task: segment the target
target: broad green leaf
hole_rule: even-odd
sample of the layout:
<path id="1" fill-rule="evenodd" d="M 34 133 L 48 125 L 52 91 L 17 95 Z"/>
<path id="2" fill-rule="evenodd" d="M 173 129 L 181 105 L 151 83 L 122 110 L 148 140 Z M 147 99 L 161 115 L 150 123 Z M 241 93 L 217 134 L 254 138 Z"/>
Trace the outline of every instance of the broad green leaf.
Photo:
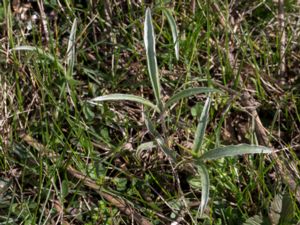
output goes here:
<path id="1" fill-rule="evenodd" d="M 146 115 L 145 117 L 145 121 L 147 128 L 151 134 L 152 134 L 157 144 L 163 151 L 168 157 L 174 161 L 176 161 L 175 152 L 170 150 L 165 143 L 164 139 L 163 138 L 160 134 L 154 127 L 154 126 L 150 120 Z"/>
<path id="2" fill-rule="evenodd" d="M 77 23 L 77 19 L 75 18 L 73 22 L 73 23 L 70 34 L 68 44 L 67 50 L 66 65 L 66 72 L 67 78 L 71 78 L 73 74 L 73 72 L 75 61 L 76 56 L 75 52 L 76 48 L 76 35 Z"/>
<path id="3" fill-rule="evenodd" d="M 61 191 L 61 195 L 63 196 L 61 196 L 63 200 L 66 198 L 69 193 L 69 187 L 68 189 L 69 185 L 67 180 L 63 180 L 62 182 Z"/>
<path id="4" fill-rule="evenodd" d="M 126 189 L 126 187 L 128 182 L 127 178 L 119 177 L 114 177 L 112 180 L 113 182 L 116 186 L 117 191 L 125 191 Z"/>
<path id="5" fill-rule="evenodd" d="M 244 225 L 260 225 L 264 224 L 263 221 L 263 220 L 262 216 L 258 215 L 256 215 L 252 217 L 247 219 L 243 224 Z"/>
<path id="6" fill-rule="evenodd" d="M 295 209 L 293 201 L 291 197 L 288 192 L 286 192 L 283 194 L 282 203 L 282 207 L 279 224 L 281 225 L 290 224 L 291 224 L 292 221 L 295 215 Z"/>
<path id="7" fill-rule="evenodd" d="M 155 36 L 152 21 L 151 12 L 150 8 L 147 8 L 146 10 L 144 26 L 144 42 L 146 51 L 147 61 L 148 72 L 150 77 L 152 88 L 156 99 L 156 103 L 161 111 L 162 108 L 161 95 L 161 91 L 159 73 L 157 63 L 156 53 L 155 46 Z"/>
<path id="8" fill-rule="evenodd" d="M 29 46 L 20 46 L 16 47 L 10 50 L 13 51 L 34 51 L 43 56 L 49 60 L 56 63 L 60 70 L 65 74 L 65 70 L 62 64 L 59 62 L 58 61 L 54 56 L 49 53 L 46 52 L 42 49 L 37 47 Z"/>
<path id="9" fill-rule="evenodd" d="M 180 91 L 172 96 L 165 104 L 165 108 L 167 108 L 174 104 L 176 102 L 177 102 L 182 99 L 188 97 L 202 93 L 221 92 L 216 89 L 204 87 L 200 87 L 196 88 L 191 88 Z"/>
<path id="10" fill-rule="evenodd" d="M 208 97 L 203 108 L 199 121 L 195 135 L 195 137 L 193 145 L 193 149 L 192 149 L 195 154 L 198 155 L 202 145 L 204 136 L 205 134 L 206 128 L 208 121 L 210 105 L 211 101 L 210 97 Z"/>
<path id="11" fill-rule="evenodd" d="M 273 150 L 267 147 L 261 146 L 257 146 L 245 144 L 241 144 L 239 145 L 233 145 L 217 148 L 204 153 L 200 158 L 202 160 L 214 160 L 219 159 L 225 157 L 229 157 L 246 154 L 265 153 L 271 153 L 274 151 Z"/>
<path id="12" fill-rule="evenodd" d="M 194 117 L 200 117 L 201 113 L 203 110 L 204 105 L 203 104 L 202 102 L 197 102 L 196 105 L 193 106 L 190 111 L 191 111 L 191 115 Z"/>
<path id="13" fill-rule="evenodd" d="M 178 32 L 175 20 L 171 13 L 169 9 L 163 9 L 163 11 L 165 15 L 166 16 L 168 21 L 171 28 L 172 35 L 175 51 L 175 55 L 177 60 L 179 60 L 179 47 Z"/>
<path id="14" fill-rule="evenodd" d="M 89 101 L 90 103 L 95 104 L 98 102 L 107 101 L 125 101 L 125 100 L 137 102 L 150 107 L 154 109 L 155 111 L 160 112 L 160 111 L 158 108 L 158 107 L 148 100 L 143 98 L 142 97 L 128 94 L 109 94 L 111 95 L 100 96 L 93 99 Z"/>
<path id="15" fill-rule="evenodd" d="M 209 196 L 210 183 L 209 176 L 207 169 L 203 163 L 199 162 L 197 164 L 197 170 L 199 174 L 201 177 L 201 187 L 202 185 L 201 192 L 201 203 L 199 207 L 198 212 L 200 212 L 200 218 L 203 214 L 205 209 L 208 202 Z"/>
<path id="16" fill-rule="evenodd" d="M 270 205 L 269 214 L 269 219 L 271 220 L 272 224 L 280 225 L 291 224 L 292 220 L 294 217 L 295 209 L 291 198 L 287 192 L 284 193 L 275 195 L 274 199 Z"/>

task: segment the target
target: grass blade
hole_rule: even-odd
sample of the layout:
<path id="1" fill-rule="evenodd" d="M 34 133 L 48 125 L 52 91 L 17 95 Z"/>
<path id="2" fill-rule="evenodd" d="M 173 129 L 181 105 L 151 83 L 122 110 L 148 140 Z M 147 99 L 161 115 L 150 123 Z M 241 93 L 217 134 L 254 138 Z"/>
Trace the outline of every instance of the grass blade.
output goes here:
<path id="1" fill-rule="evenodd" d="M 205 165 L 200 162 L 197 162 L 197 170 L 199 174 L 201 177 L 201 203 L 199 207 L 197 215 L 200 211 L 200 218 L 203 214 L 205 209 L 208 202 L 209 196 L 209 192 L 210 184 L 209 175 Z M 198 215 L 197 216 L 198 218 Z"/>
<path id="2" fill-rule="evenodd" d="M 61 63 L 52 55 L 51 54 L 46 52 L 42 49 L 37 47 L 30 46 L 26 46 L 26 45 L 24 46 L 19 46 L 12 49 L 10 50 L 13 51 L 34 51 L 51 61 L 56 63 L 59 69 L 65 74 L 65 69 Z"/>
<path id="3" fill-rule="evenodd" d="M 97 104 L 97 102 L 108 101 L 124 101 L 126 100 L 141 103 L 144 105 L 148 106 L 155 110 L 155 111 L 160 112 L 159 108 L 151 102 L 148 100 L 139 96 L 132 95 L 128 94 L 109 94 L 111 95 L 100 96 L 93 99 L 88 102 L 92 104 Z"/>
<path id="4" fill-rule="evenodd" d="M 159 74 L 158 70 L 156 54 L 155 45 L 155 36 L 152 21 L 151 12 L 150 8 L 147 8 L 146 10 L 144 26 L 144 42 L 146 51 L 147 61 L 148 72 L 150 77 L 151 83 L 156 100 L 156 103 L 159 108 L 162 109 L 161 95 L 161 91 Z"/>
<path id="5" fill-rule="evenodd" d="M 171 10 L 165 9 L 164 8 L 163 12 L 167 18 L 168 21 L 171 28 L 172 35 L 174 46 L 176 59 L 179 60 L 179 47 L 178 32 L 175 20 L 170 11 Z"/>
<path id="6" fill-rule="evenodd" d="M 77 23 L 77 19 L 75 18 L 73 22 L 69 38 L 67 51 L 66 64 L 66 72 L 67 78 L 71 78 L 73 74 L 73 71 L 76 57 L 75 53 L 76 49 L 76 37 Z"/>
<path id="7" fill-rule="evenodd" d="M 64 66 L 52 55 L 46 52 L 42 49 L 37 47 L 29 46 L 18 46 L 18 47 L 11 49 L 14 51 L 34 51 L 41 55 L 47 59 L 55 63 L 60 71 L 61 71 L 63 75 L 64 75 L 67 82 L 67 91 L 71 97 L 71 101 L 73 106 L 76 108 L 75 104 L 76 100 L 75 96 L 76 96 L 69 87 L 69 83 L 71 86 L 76 83 L 75 82 L 69 74 L 68 76 L 68 73 Z M 71 68 L 71 72 L 69 73 L 72 73 L 74 65 L 74 61 L 72 67 L 68 67 Z"/>
<path id="8" fill-rule="evenodd" d="M 195 135 L 195 137 L 193 145 L 193 149 L 192 149 L 195 154 L 198 155 L 202 145 L 204 136 L 208 121 L 210 105 L 211 105 L 211 99 L 212 98 L 208 97 L 203 108 L 199 121 Z"/>
<path id="9" fill-rule="evenodd" d="M 200 158 L 202 160 L 214 160 L 219 159 L 225 157 L 229 157 L 246 154 L 265 153 L 271 153 L 274 151 L 273 150 L 267 147 L 261 146 L 257 146 L 245 144 L 241 144 L 239 145 L 234 145 L 223 147 L 217 148 L 209 151 L 203 154 Z"/>
<path id="10" fill-rule="evenodd" d="M 195 88 L 191 88 L 183 90 L 175 94 L 169 99 L 168 100 L 165 104 L 165 108 L 167 108 L 169 107 L 180 100 L 184 98 L 188 97 L 202 93 L 220 92 L 219 90 L 211 88 L 203 87 L 199 87 Z"/>

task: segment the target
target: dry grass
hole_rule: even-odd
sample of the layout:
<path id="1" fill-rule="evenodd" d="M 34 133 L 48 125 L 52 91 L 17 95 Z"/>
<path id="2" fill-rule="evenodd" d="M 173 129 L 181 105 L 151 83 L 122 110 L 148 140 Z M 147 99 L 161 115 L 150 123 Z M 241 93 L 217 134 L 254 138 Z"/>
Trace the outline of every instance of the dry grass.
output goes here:
<path id="1" fill-rule="evenodd" d="M 227 3 L 220 0 L 208 5 L 206 1 L 179 1 L 167 4 L 160 1 L 144 3 L 140 1 L 77 1 L 68 3 L 64 1 L 12 1 L 4 0 L 0 8 L 1 28 L 0 125 L 1 142 L 0 165 L 0 224 L 169 224 L 176 221 L 181 224 L 237 224 L 261 216 L 274 224 L 296 224 L 300 221 L 299 200 L 299 145 L 300 141 L 299 44 L 299 4 L 295 1 L 231 1 Z M 192 87 L 213 87 L 223 92 L 211 95 L 212 103 L 206 132 L 201 151 L 225 145 L 244 143 L 268 146 L 276 151 L 270 156 L 246 156 L 215 161 L 206 163 L 211 181 L 210 200 L 202 218 L 196 218 L 201 199 L 199 178 L 195 184 L 196 171 L 191 150 L 199 117 L 204 106 L 206 94 L 200 94 L 181 101 L 160 117 L 150 113 L 144 113 L 145 107 L 131 102 L 106 102 L 99 106 L 93 106 L 87 103 L 93 98 L 113 93 L 124 93 L 137 95 L 151 100 L 155 99 L 147 73 L 147 64 L 143 41 L 143 26 L 145 10 L 148 6 L 152 7 L 158 66 L 160 70 L 163 101 L 167 101 L 175 92 Z M 62 69 L 67 66 L 67 50 L 72 24 L 77 17 L 76 56 L 72 77 L 66 77 Z M 153 141 L 156 132 L 161 136 L 167 146 L 176 153 L 178 162 L 172 164 L 159 147 L 137 151 L 142 143 Z M 175 59 L 171 30 L 161 9 L 170 8 L 179 30 L 180 60 Z M 274 205 L 280 196 L 287 202 L 289 222 L 275 220 Z M 34 46 L 44 50 L 48 55 L 32 51 L 11 51 L 15 46 Z M 144 125 L 149 116 L 154 125 L 155 133 Z M 36 13 L 40 19 L 31 20 Z"/>

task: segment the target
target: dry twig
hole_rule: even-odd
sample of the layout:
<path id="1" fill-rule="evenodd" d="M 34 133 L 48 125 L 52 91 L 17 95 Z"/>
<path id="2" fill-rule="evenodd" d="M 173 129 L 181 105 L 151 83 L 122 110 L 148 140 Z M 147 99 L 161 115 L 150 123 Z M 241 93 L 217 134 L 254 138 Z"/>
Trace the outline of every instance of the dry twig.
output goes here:
<path id="1" fill-rule="evenodd" d="M 284 0 L 278 0 L 278 19 L 279 25 L 280 43 L 280 57 L 279 72 L 279 76 L 282 82 L 286 72 L 286 60 L 285 56 L 286 44 L 286 39 L 285 24 L 284 5 Z"/>
<path id="2" fill-rule="evenodd" d="M 49 40 L 49 33 L 48 28 L 47 17 L 45 13 L 44 8 L 43 1 L 39 0 L 38 1 L 37 0 L 38 4 L 38 5 L 41 17 L 41 21 L 43 29 L 45 36 L 46 43 L 48 44 Z"/>

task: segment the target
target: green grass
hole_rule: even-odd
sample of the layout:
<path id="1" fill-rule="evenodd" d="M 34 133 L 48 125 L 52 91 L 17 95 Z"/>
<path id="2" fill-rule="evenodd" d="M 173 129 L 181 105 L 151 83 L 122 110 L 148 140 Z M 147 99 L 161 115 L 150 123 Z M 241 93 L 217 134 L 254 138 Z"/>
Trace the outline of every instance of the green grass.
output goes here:
<path id="1" fill-rule="evenodd" d="M 0 224 L 132 224 L 170 224 L 176 221 L 181 224 L 296 224 L 300 221 L 299 198 L 296 193 L 299 185 L 299 141 L 300 117 L 298 65 L 299 57 L 299 39 L 296 32 L 299 7 L 295 1 L 285 2 L 286 36 L 286 78 L 278 77 L 279 72 L 281 36 L 277 24 L 278 5 L 272 1 L 241 3 L 195 1 L 196 7 L 193 15 L 190 3 L 183 1 L 172 3 L 158 1 L 148 4 L 119 0 L 118 4 L 101 1 L 92 3 L 61 1 L 44 1 L 45 12 L 54 11 L 57 16 L 47 15 L 49 42 L 45 37 L 45 33 L 40 22 L 32 25 L 32 30 L 27 32 L 28 21 L 19 21 L 17 13 L 13 12 L 8 0 L 4 0 L 0 8 L 1 37 L 0 116 Z M 264 138 L 257 128 L 257 120 L 253 117 L 255 109 L 266 131 Z M 246 92 L 251 93 L 250 105 L 244 98 Z M 276 152 L 268 155 L 250 153 L 270 153 L 271 148 Z M 34 2 L 32 11 L 40 11 Z M 263 143 L 263 138 L 268 139 L 269 144 Z"/>

